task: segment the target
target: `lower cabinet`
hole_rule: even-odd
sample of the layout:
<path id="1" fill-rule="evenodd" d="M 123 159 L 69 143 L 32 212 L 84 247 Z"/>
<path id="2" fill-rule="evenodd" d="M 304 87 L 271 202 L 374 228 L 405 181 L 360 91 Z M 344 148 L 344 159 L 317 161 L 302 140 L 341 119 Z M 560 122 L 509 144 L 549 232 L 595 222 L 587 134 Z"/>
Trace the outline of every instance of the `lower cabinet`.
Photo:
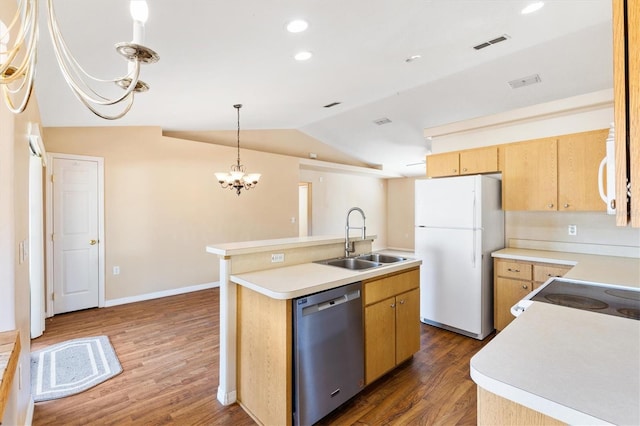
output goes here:
<path id="1" fill-rule="evenodd" d="M 419 290 L 419 268 L 364 282 L 364 291 L 365 365 L 365 384 L 371 383 L 403 361 L 409 358 L 420 349 Z"/>
<path id="2" fill-rule="evenodd" d="M 555 277 L 562 276 L 571 269 L 572 266 L 534 262 L 514 260 L 494 259 L 494 327 L 499 331 L 505 328 L 514 318 L 509 309 L 529 293 L 537 288 L 550 278 Z"/>

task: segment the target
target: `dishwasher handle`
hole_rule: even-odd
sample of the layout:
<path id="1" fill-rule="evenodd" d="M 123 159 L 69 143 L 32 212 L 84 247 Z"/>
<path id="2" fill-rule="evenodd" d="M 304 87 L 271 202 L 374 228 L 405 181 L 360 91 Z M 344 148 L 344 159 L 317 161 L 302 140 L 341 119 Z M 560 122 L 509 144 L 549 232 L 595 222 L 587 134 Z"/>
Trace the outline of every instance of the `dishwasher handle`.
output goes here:
<path id="1" fill-rule="evenodd" d="M 355 300 L 361 297 L 361 290 L 354 290 L 339 297 L 323 302 L 308 306 L 302 309 L 302 315 L 304 316 L 309 315 L 329 309 L 336 307 L 342 304 L 350 301 Z"/>

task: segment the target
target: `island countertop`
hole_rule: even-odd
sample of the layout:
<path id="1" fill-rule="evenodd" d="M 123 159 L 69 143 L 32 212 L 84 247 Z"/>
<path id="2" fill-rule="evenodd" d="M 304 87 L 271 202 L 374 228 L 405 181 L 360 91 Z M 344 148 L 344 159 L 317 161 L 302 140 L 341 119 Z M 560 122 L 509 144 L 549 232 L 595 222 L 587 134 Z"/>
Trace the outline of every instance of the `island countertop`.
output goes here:
<path id="1" fill-rule="evenodd" d="M 569 424 L 640 424 L 640 325 L 640 321 L 538 302 L 534 303 L 471 359 L 471 377 L 481 388 Z"/>
<path id="2" fill-rule="evenodd" d="M 365 270 L 351 270 L 344 268 L 314 263 L 307 263 L 274 269 L 231 275 L 230 280 L 274 299 L 291 299 L 326 290 L 343 285 L 392 273 L 419 266 L 423 262 L 415 259 L 408 259 L 404 261 Z"/>
<path id="3" fill-rule="evenodd" d="M 640 424 L 640 321 L 534 301 L 531 306 L 522 313 L 471 359 L 471 377 L 482 389 L 569 424 Z M 635 258 L 513 248 L 507 248 L 491 254 L 495 258 L 572 265 L 573 267 L 564 277 L 573 279 L 640 288 L 640 260 Z"/>

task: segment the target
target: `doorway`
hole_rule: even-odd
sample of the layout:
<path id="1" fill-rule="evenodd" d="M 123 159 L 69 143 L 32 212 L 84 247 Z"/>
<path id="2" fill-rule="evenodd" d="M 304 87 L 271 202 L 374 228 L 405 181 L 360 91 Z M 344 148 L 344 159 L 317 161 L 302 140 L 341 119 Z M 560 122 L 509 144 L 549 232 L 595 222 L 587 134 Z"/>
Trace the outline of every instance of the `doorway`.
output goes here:
<path id="1" fill-rule="evenodd" d="M 47 184 L 47 276 L 49 285 L 47 291 L 47 316 L 94 307 L 103 307 L 105 299 L 104 292 L 104 173 L 103 158 L 61 154 L 50 154 Z"/>
<path id="2" fill-rule="evenodd" d="M 299 226 L 299 237 L 303 237 L 312 235 L 311 220 L 312 205 L 311 200 L 312 200 L 311 193 L 311 182 L 299 182 L 299 218 L 298 222 Z"/>

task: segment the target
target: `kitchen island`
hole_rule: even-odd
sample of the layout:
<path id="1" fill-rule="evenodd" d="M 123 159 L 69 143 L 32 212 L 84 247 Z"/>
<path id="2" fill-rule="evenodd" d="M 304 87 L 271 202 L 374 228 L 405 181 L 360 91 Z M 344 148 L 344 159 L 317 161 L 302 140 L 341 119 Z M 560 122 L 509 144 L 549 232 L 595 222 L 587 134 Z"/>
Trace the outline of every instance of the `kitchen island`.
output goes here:
<path id="1" fill-rule="evenodd" d="M 478 386 L 478 424 L 508 423 L 513 424 L 640 424 L 640 321 L 569 308 L 545 303 L 534 302 L 531 306 L 501 332 L 471 359 L 471 376 Z M 576 265 L 564 277 L 586 281 L 595 281 L 636 288 L 640 287 L 640 260 L 633 258 L 519 249 L 505 249 L 494 253 L 494 257 L 517 260 Z"/>
<path id="2" fill-rule="evenodd" d="M 218 255 L 220 261 L 221 311 L 220 340 L 220 384 L 217 398 L 226 405 L 237 401 L 259 424 L 292 424 L 292 299 L 359 281 L 372 289 L 369 294 L 387 298 L 411 291 L 418 294 L 420 260 L 409 259 L 365 270 L 354 270 L 313 263 L 313 261 L 344 256 L 344 238 L 328 236 L 299 238 L 213 245 L 206 248 L 208 252 Z M 410 333 L 410 339 L 415 341 L 408 352 L 403 344 L 400 358 L 419 350 L 419 299 L 413 295 L 411 305 L 415 310 L 415 333 Z M 356 254 L 370 253 L 373 236 L 356 242 Z M 393 365 L 385 364 L 374 374 L 382 374 L 396 365 L 396 350 L 394 345 Z M 272 262 L 273 256 L 277 259 L 283 258 L 284 262 Z M 378 294 L 379 287 L 384 287 L 385 291 Z M 378 377 L 370 375 L 370 381 Z"/>

